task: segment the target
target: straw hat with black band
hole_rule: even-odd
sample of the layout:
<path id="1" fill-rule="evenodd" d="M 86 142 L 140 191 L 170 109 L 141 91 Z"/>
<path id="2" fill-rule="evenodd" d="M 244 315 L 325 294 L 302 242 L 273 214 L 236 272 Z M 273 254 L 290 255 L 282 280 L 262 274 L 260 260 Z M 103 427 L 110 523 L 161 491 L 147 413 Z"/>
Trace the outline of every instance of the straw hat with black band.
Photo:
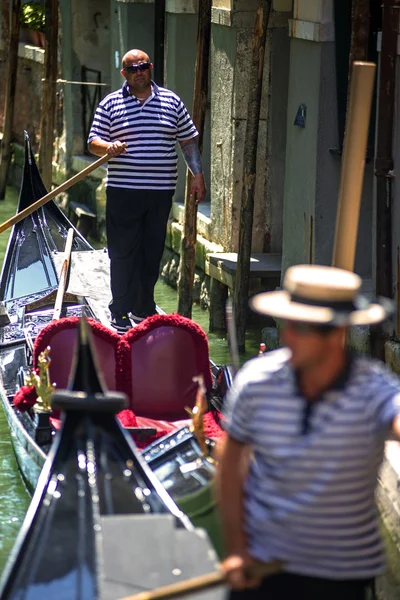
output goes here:
<path id="1" fill-rule="evenodd" d="M 333 267 L 313 265 L 296 265 L 287 269 L 284 279 L 283 290 L 258 294 L 250 300 L 250 305 L 253 310 L 259 313 L 282 319 L 335 326 L 370 325 L 382 322 L 392 311 L 391 300 L 383 299 L 374 303 L 359 294 L 362 282 L 361 278 L 353 272 Z"/>

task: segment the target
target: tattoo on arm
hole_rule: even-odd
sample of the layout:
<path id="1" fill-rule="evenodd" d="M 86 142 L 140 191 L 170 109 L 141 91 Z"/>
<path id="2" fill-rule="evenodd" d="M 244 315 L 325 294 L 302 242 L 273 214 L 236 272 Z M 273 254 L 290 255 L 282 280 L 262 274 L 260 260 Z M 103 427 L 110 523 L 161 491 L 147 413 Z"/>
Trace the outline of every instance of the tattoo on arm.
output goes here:
<path id="1" fill-rule="evenodd" d="M 187 166 L 194 176 L 203 172 L 201 156 L 197 143 L 194 139 L 180 146 Z"/>

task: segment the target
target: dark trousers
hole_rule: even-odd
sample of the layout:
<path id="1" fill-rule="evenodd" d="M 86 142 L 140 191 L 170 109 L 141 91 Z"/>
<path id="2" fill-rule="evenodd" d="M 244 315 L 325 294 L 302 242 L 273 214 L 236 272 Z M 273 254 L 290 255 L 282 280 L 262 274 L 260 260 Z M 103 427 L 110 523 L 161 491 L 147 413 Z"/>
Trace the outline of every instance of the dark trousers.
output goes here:
<path id="1" fill-rule="evenodd" d="M 229 600 L 346 600 L 367 600 L 368 597 L 367 592 L 372 584 L 372 580 L 341 580 L 341 581 L 317 578 L 284 573 L 268 577 L 264 579 L 260 587 L 253 590 L 231 591 L 229 594 Z"/>
<path id="2" fill-rule="evenodd" d="M 154 191 L 150 190 L 135 190 L 107 187 L 106 224 L 108 249 L 110 260 L 112 300 L 109 307 L 113 314 L 132 312 L 136 314 L 153 314 L 155 310 L 154 289 L 159 273 L 159 267 L 164 248 L 167 222 L 172 203 L 173 190 Z"/>

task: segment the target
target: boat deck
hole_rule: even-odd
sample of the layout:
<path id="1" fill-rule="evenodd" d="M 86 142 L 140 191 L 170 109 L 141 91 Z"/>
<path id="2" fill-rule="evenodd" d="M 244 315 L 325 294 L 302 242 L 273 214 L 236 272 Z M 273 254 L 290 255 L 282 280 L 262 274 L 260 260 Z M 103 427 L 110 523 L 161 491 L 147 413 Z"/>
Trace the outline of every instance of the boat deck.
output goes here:
<path id="1" fill-rule="evenodd" d="M 110 279 L 110 264 L 108 254 L 106 249 L 102 250 L 86 251 L 74 251 L 71 255 L 71 265 L 70 274 L 67 291 L 76 295 L 85 297 L 88 304 L 100 322 L 106 327 L 111 328 L 110 321 L 110 314 L 108 305 L 111 300 Z M 55 252 L 53 256 L 58 275 L 60 274 L 64 258 L 64 252 Z"/>

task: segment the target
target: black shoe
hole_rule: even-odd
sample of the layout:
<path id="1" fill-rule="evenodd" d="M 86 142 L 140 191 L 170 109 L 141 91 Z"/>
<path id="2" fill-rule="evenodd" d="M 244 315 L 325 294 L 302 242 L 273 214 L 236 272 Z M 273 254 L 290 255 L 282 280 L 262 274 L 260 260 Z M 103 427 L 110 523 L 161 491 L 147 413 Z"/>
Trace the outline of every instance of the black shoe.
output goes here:
<path id="1" fill-rule="evenodd" d="M 117 331 L 124 332 L 129 330 L 132 326 L 131 322 L 127 314 L 115 314 L 117 315 L 112 315 L 111 320 L 111 324 Z"/>
<path id="2" fill-rule="evenodd" d="M 138 323 L 142 322 L 147 316 L 146 314 L 135 311 L 131 311 L 129 314 L 131 315 L 132 320 Z"/>

